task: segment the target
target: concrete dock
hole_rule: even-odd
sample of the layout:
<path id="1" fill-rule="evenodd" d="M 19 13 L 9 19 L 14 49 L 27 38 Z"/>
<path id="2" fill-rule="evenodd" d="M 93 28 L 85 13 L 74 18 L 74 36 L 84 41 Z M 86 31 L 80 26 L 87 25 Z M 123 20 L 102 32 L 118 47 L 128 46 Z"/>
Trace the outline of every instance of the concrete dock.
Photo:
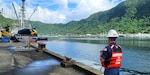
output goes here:
<path id="1" fill-rule="evenodd" d="M 0 50 L 0 72 L 4 72 L 4 71 L 12 69 L 14 64 L 13 63 L 13 55 L 7 50 L 4 49 Z"/>
<path id="2" fill-rule="evenodd" d="M 49 51 L 44 48 L 41 49 L 41 48 L 31 45 L 29 46 L 33 46 L 29 48 L 27 44 L 21 43 L 0 43 L 0 75 L 103 75 L 102 72 L 101 72 L 90 67 L 80 63 L 73 60 L 70 61 L 72 62 L 71 66 L 64 67 L 63 68 L 61 64 L 65 59 L 66 61 L 66 57 L 60 55 L 53 52 Z"/>

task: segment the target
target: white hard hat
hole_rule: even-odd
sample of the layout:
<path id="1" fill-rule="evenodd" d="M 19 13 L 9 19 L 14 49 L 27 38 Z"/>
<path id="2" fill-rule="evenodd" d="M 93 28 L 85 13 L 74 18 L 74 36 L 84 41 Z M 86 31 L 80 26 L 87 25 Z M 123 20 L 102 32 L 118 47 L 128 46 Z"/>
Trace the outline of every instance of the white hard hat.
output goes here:
<path id="1" fill-rule="evenodd" d="M 112 29 L 108 32 L 107 38 L 108 37 L 118 37 L 119 36 L 116 30 Z"/>

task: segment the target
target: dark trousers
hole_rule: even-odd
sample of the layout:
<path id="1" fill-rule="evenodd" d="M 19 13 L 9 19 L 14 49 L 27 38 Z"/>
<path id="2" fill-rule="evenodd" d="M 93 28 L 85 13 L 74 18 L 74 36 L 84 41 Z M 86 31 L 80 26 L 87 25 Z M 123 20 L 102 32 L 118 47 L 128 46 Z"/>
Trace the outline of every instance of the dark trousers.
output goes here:
<path id="1" fill-rule="evenodd" d="M 119 75 L 119 68 L 113 68 L 109 69 L 105 69 L 104 74 L 105 75 Z"/>

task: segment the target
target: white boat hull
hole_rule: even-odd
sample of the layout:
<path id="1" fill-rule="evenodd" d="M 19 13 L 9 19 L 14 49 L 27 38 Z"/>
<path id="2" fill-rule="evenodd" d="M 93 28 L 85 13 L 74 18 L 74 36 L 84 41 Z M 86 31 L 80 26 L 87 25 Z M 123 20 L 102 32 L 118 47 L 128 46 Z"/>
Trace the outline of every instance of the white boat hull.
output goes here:
<path id="1" fill-rule="evenodd" d="M 15 35 L 14 35 L 12 40 L 11 38 L 12 41 L 17 42 L 36 42 L 38 38 L 37 36 L 24 35 Z"/>

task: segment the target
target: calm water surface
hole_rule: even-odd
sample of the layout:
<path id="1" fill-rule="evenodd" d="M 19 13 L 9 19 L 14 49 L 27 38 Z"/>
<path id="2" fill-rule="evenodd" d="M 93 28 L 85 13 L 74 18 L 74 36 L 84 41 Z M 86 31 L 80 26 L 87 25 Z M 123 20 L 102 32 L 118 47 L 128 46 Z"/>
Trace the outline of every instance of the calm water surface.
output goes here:
<path id="1" fill-rule="evenodd" d="M 105 39 L 88 39 L 84 40 L 82 37 L 82 39 L 78 39 L 64 40 L 54 41 L 48 42 L 46 47 L 47 49 L 60 54 L 64 56 L 66 56 L 70 57 L 75 60 L 79 62 L 81 62 L 92 67 L 97 68 L 95 69 L 99 69 L 101 68 L 99 58 L 99 54 L 100 50 L 102 50 L 106 45 L 107 47 L 107 40 Z M 150 46 L 150 40 L 143 40 L 127 39 L 129 40 L 122 39 L 118 39 L 117 42 L 122 46 L 123 50 L 123 64 L 121 68 L 131 70 L 145 73 L 150 72 L 150 49 L 149 44 Z"/>

